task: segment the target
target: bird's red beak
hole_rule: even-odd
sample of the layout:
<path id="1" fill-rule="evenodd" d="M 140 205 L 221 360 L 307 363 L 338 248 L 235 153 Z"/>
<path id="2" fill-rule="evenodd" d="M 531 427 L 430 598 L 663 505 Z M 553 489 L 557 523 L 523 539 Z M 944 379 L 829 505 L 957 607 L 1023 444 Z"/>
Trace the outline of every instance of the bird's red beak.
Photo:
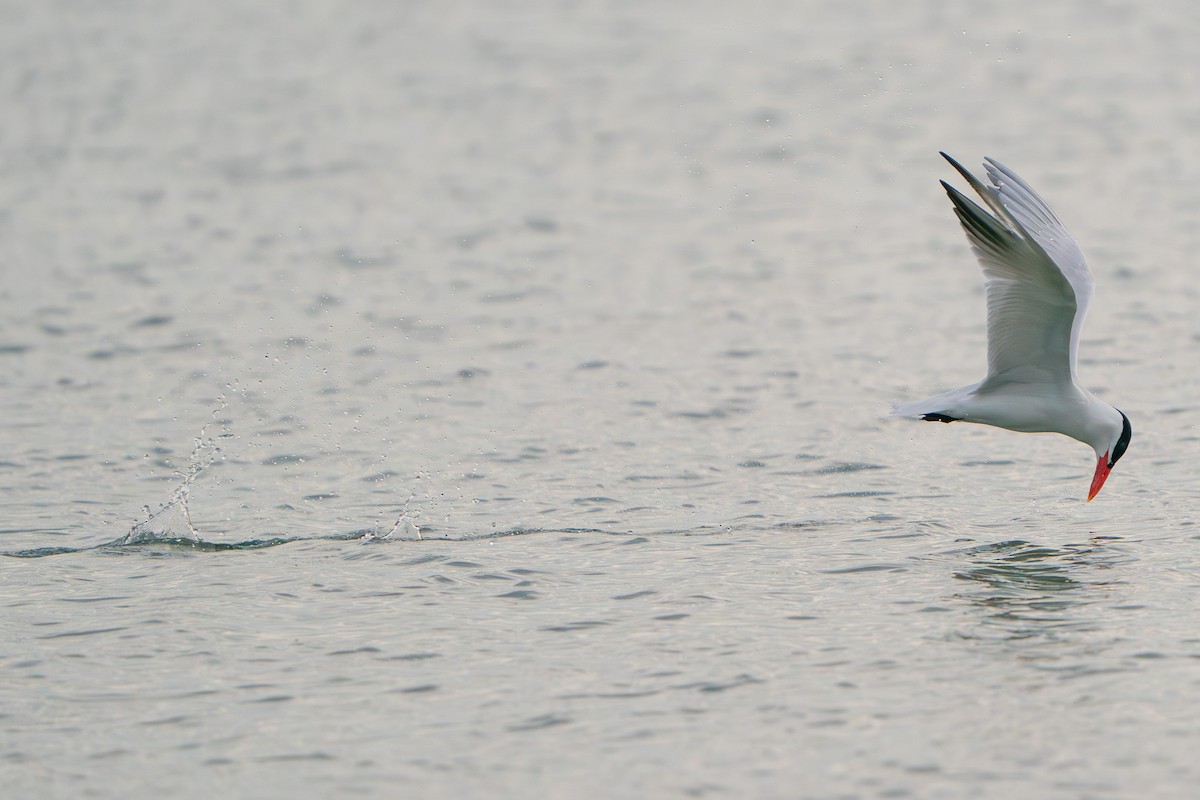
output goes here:
<path id="1" fill-rule="evenodd" d="M 1111 470 L 1108 459 L 1108 453 L 1099 457 L 1097 465 L 1089 491 L 1088 498 L 1089 502 L 1098 494 L 1106 480 Z"/>

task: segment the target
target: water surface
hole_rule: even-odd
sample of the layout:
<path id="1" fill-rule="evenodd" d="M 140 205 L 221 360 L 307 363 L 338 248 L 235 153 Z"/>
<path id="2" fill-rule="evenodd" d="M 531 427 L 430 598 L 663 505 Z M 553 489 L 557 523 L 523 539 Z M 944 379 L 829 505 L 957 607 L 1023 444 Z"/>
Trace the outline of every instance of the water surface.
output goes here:
<path id="1" fill-rule="evenodd" d="M 149 7 L 132 1 L 93 8 L 64 3 L 11 7 L 0 30 L 0 270 L 1 502 L 0 771 L 16 797 L 366 796 L 1103 798 L 1188 796 L 1196 782 L 1196 443 L 1195 225 L 1195 15 L 1189 5 L 1014 4 L 991 10 L 919 2 L 914 5 L 527 3 Z M 1133 444 L 1096 502 L 1084 503 L 1093 458 L 1085 446 L 1059 437 L 883 420 L 890 403 L 978 380 L 985 360 L 981 279 L 937 181 L 949 177 L 940 148 L 971 165 L 992 154 L 1044 192 L 1089 254 L 1098 281 L 1080 361 L 1084 381 L 1133 420 Z"/>

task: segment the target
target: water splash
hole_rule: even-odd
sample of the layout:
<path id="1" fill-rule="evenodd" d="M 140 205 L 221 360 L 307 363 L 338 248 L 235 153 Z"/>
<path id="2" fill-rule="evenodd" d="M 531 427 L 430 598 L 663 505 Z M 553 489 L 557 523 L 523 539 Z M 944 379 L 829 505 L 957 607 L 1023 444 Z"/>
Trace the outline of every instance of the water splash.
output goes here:
<path id="1" fill-rule="evenodd" d="M 409 508 L 416 496 L 416 484 L 405 501 L 398 517 L 390 530 L 381 534 L 376 530 L 368 532 L 361 537 L 361 541 L 365 542 L 378 541 L 419 540 L 423 539 L 422 533 L 417 521 L 420 515 L 420 510 Z M 425 477 L 424 473 L 417 473 L 416 482 L 418 483 Z"/>
<path id="2" fill-rule="evenodd" d="M 176 489 L 170 501 L 156 512 L 150 513 L 147 505 L 143 510 L 148 513 L 147 519 L 134 525 L 130 531 L 112 544 L 118 546 L 156 542 L 183 542 L 199 543 L 202 539 L 191 521 L 187 504 L 188 486 L 184 483 Z"/>
<path id="3" fill-rule="evenodd" d="M 186 472 L 181 475 L 181 482 L 174 490 L 171 499 L 156 512 L 151 512 L 149 506 L 142 507 L 147 519 L 134 525 L 130 531 L 110 545 L 117 546 L 151 543 L 201 543 L 201 537 L 191 520 L 187 501 L 191 487 L 198 477 L 214 463 L 222 452 L 215 438 L 207 433 L 211 420 L 203 426 L 195 439 Z M 218 399 L 220 404 L 211 414 L 214 419 L 228 408 L 228 401 L 223 393 Z M 222 424 L 221 438 L 229 435 Z"/>

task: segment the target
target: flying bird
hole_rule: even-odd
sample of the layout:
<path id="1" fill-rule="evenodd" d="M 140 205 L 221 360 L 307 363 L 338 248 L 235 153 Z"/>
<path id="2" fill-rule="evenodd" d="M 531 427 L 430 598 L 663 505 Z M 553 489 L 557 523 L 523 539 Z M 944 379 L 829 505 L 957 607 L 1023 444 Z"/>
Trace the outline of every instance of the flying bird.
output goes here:
<path id="1" fill-rule="evenodd" d="M 1077 373 L 1077 352 L 1081 329 L 1094 289 L 1093 277 L 1080 248 L 1045 201 L 1015 173 L 989 157 L 984 164 L 991 187 L 984 184 L 943 151 L 942 155 L 962 176 L 991 213 L 947 183 L 942 182 L 985 276 L 989 368 L 983 381 L 918 401 L 896 404 L 892 415 L 946 423 L 960 421 L 984 424 L 1021 432 L 1058 432 L 1093 447 L 1097 461 L 1087 498 L 1090 502 L 1101 489 L 1115 464 L 1125 453 L 1132 437 L 1128 417 L 1080 385 Z"/>

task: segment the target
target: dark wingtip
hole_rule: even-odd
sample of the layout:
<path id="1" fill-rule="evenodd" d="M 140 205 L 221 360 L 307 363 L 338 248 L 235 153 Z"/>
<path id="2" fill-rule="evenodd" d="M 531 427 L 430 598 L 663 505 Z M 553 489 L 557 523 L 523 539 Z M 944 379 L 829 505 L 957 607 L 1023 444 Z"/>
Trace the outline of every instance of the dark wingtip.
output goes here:
<path id="1" fill-rule="evenodd" d="M 973 201 L 952 185 L 944 180 L 939 180 L 940 183 L 954 204 L 956 208 L 968 208 L 975 205 Z"/>
<path id="2" fill-rule="evenodd" d="M 955 159 L 942 150 L 938 153 L 946 160 L 967 180 L 970 185 L 978 191 L 979 184 L 976 178 L 964 167 Z"/>

